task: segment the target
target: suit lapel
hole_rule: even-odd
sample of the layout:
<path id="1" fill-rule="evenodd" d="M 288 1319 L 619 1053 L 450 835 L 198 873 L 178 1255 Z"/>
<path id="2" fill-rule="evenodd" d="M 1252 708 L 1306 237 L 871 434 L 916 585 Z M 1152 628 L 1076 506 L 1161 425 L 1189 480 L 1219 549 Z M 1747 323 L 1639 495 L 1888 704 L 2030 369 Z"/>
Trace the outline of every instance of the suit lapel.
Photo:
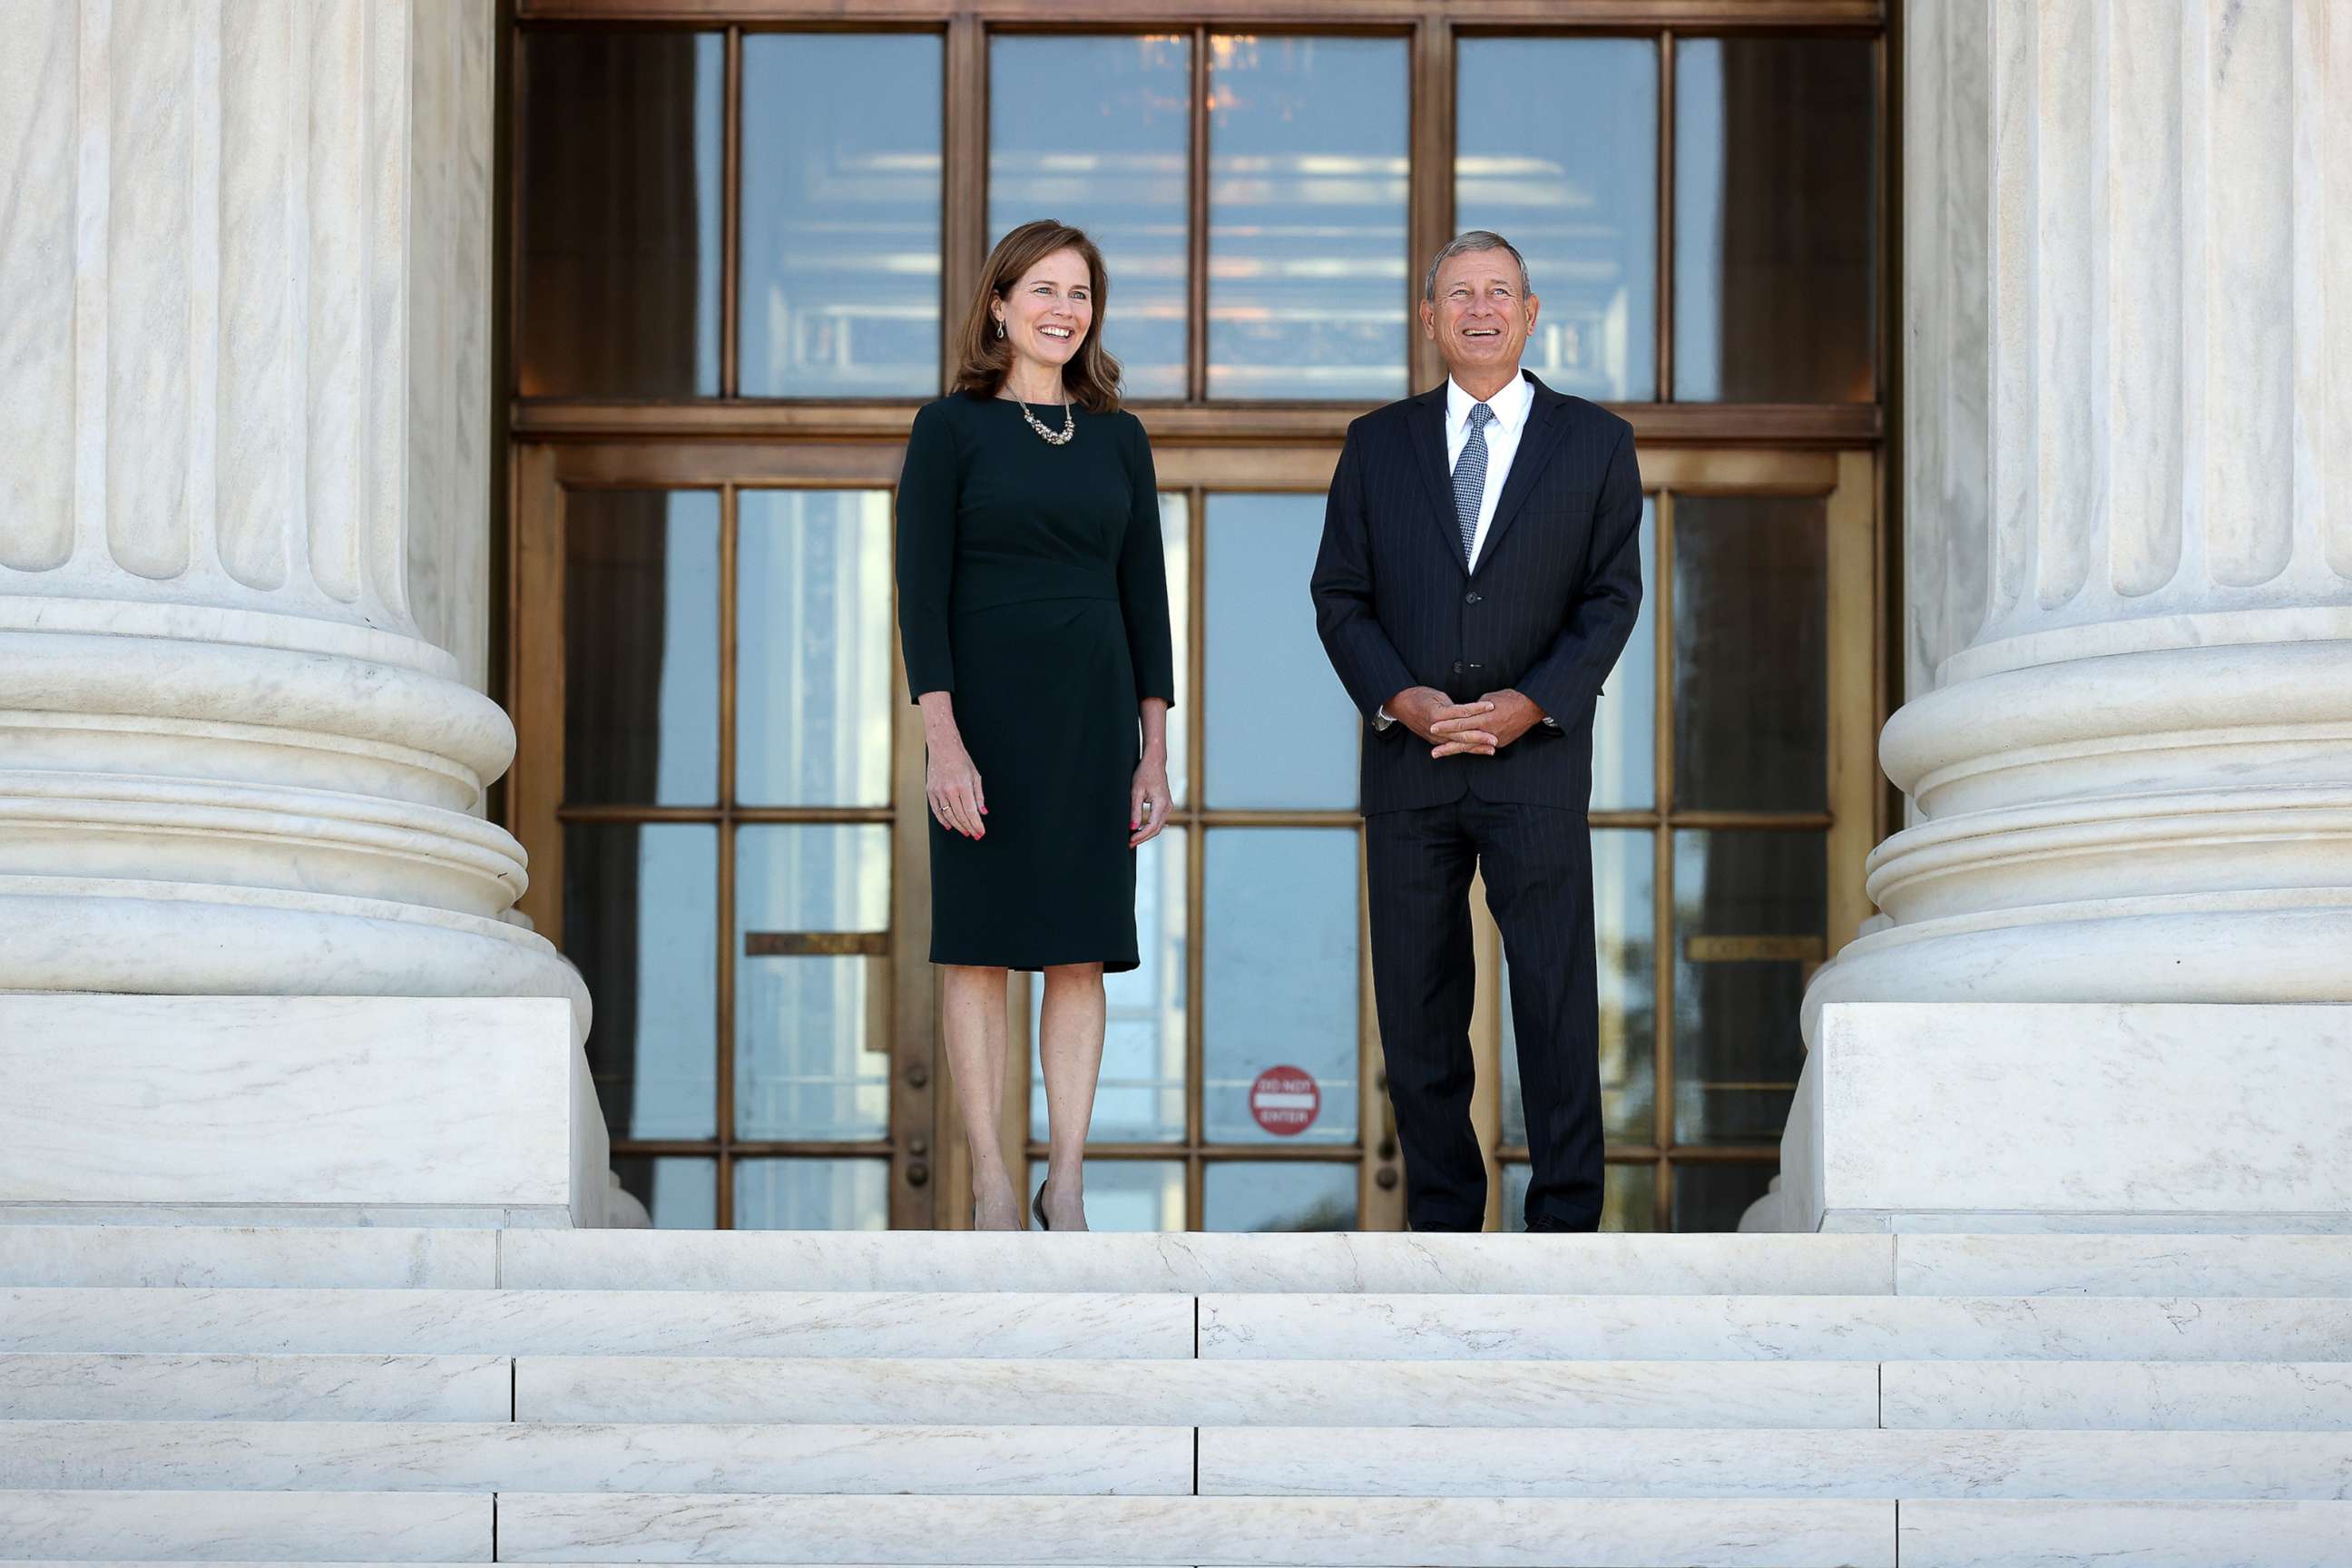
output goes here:
<path id="1" fill-rule="evenodd" d="M 1479 557 L 1481 567 L 1493 559 L 1505 533 L 1529 494 L 1561 438 L 1565 422 L 1561 417 L 1569 400 L 1552 391 L 1531 374 L 1526 375 L 1534 389 L 1529 413 Z"/>
<path id="2" fill-rule="evenodd" d="M 1447 384 L 1441 383 L 1438 387 L 1413 399 L 1408 416 L 1411 439 L 1433 508 L 1431 515 L 1441 527 L 1452 560 L 1467 574 L 1462 552 L 1459 524 L 1446 456 L 1445 423 L 1447 402 Z"/>

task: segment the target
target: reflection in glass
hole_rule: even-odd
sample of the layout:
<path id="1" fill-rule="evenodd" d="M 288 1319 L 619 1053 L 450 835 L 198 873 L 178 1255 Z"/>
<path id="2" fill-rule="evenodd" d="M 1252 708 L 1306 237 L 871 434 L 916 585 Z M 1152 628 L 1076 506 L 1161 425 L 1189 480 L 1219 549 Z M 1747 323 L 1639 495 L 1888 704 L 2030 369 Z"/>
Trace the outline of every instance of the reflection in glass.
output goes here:
<path id="1" fill-rule="evenodd" d="M 1169 714 L 1166 733 L 1169 777 L 1174 806 L 1190 805 L 1192 757 L 1189 741 L 1192 689 L 1190 646 L 1192 610 L 1190 556 L 1192 545 L 1189 498 L 1182 492 L 1162 492 L 1160 497 L 1160 513 L 1171 634 L 1175 705 Z"/>
<path id="2" fill-rule="evenodd" d="M 890 497 L 887 491 L 746 490 L 739 493 L 737 794 L 740 802 L 757 805 L 886 805 L 890 800 L 891 728 L 897 688 L 890 659 L 893 569 Z"/>
<path id="3" fill-rule="evenodd" d="M 1635 624 L 1621 658 L 1607 679 L 1595 710 L 1591 808 L 1596 811 L 1649 809 L 1654 805 L 1656 665 L 1654 500 L 1644 497 L 1639 542 L 1643 592 Z"/>
<path id="4" fill-rule="evenodd" d="M 1204 1230 L 1225 1232 L 1292 1232 L 1348 1230 L 1357 1228 L 1358 1203 L 1357 1168 L 1353 1164 L 1317 1163 L 1285 1161 L 1245 1163 L 1211 1163 L 1204 1167 Z"/>
<path id="5" fill-rule="evenodd" d="M 717 828 L 709 824 L 574 825 L 564 826 L 562 946 L 595 998 L 595 1022 L 586 1045 L 592 1077 L 613 1139 L 706 1139 L 716 1133 Z"/>
<path id="6" fill-rule="evenodd" d="M 874 932 L 889 927 L 889 827 L 877 825 L 744 826 L 737 830 L 736 931 L 730 958 L 736 968 L 736 1135 L 751 1140 L 880 1138 L 887 1129 L 888 1092 L 888 960 L 880 954 L 752 956 L 744 951 L 750 933 Z"/>
<path id="7" fill-rule="evenodd" d="M 1819 811 L 1827 808 L 1826 506 L 1822 498 L 1676 497 L 1674 532 L 1675 804 L 1685 809 Z"/>
<path id="8" fill-rule="evenodd" d="M 1181 1142 L 1185 1134 L 1187 940 L 1186 935 L 1186 829 L 1171 826 L 1137 851 L 1137 918 L 1139 966 L 1132 971 L 1103 976 L 1108 1015 L 1103 1058 L 1089 1131 L 1090 1140 L 1107 1142 Z M 1043 1020 L 1044 976 L 1031 975 L 1031 1135 L 1041 1142 L 1049 1136 L 1048 1105 L 1037 1042 Z"/>
<path id="9" fill-rule="evenodd" d="M 1676 44 L 1674 398 L 1683 401 L 1868 402 L 1875 396 L 1876 42 L 1871 39 L 1759 37 L 1681 39 Z"/>
<path id="10" fill-rule="evenodd" d="M 1510 238 L 1526 258 L 1540 313 L 1521 363 L 1554 389 L 1598 400 L 1649 400 L 1655 395 L 1657 45 L 1650 39 L 1471 37 L 1459 43 L 1455 178 L 1456 231 L 1487 228 Z"/>
<path id="11" fill-rule="evenodd" d="M 718 795 L 718 694 L 719 497 L 711 491 L 569 490 L 564 495 L 565 800 L 572 804 L 709 805 Z"/>
<path id="12" fill-rule="evenodd" d="M 1057 36 L 995 35 L 990 44 L 989 243 L 1023 223 L 1048 216 L 1085 230 L 1101 249 L 1113 286 L 1104 323 L 1104 346 L 1122 363 L 1124 393 L 1130 398 L 1181 398 L 1186 393 L 1191 42 L 1186 36 Z"/>
<path id="13" fill-rule="evenodd" d="M 737 1229 L 880 1230 L 888 1229 L 888 1161 L 882 1159 L 757 1158 L 738 1160 L 733 1166 L 735 1195 L 734 1223 Z"/>
<path id="14" fill-rule="evenodd" d="M 742 160 L 740 382 L 745 396 L 929 396 L 940 385 L 942 40 L 937 34 L 841 34 L 750 33 L 742 39 Z"/>
<path id="15" fill-rule="evenodd" d="M 1185 1230 L 1185 1167 L 1181 1161 L 1089 1159 L 1084 1162 L 1087 1220 L 1089 1230 L 1100 1232 L 1177 1232 Z M 1030 1161 L 1028 1186 L 1033 1199 L 1048 1176 L 1047 1163 L 1041 1158 Z"/>
<path id="16" fill-rule="evenodd" d="M 1612 1163 L 1606 1166 L 1601 1228 L 1603 1233 L 1646 1233 L 1655 1230 L 1655 1166 L 1646 1163 Z M 1532 1173 L 1530 1164 L 1516 1162 L 1504 1163 L 1500 1228 L 1507 1232 L 1524 1232 L 1526 1225 L 1524 1208 Z"/>
<path id="17" fill-rule="evenodd" d="M 1804 1055 L 1798 1014 L 1810 961 L 1817 958 L 1826 926 L 1826 839 L 1821 832 L 1678 830 L 1674 842 L 1675 1100 L 1676 1142 L 1683 1143 L 1778 1144 Z M 1694 938 L 1811 938 L 1808 956 L 1786 956 L 1769 948 L 1757 957 Z"/>
<path id="18" fill-rule="evenodd" d="M 1358 1121 L 1359 999 L 1358 833 L 1350 828 L 1231 828 L 1211 829 L 1205 853 L 1203 1026 L 1205 1137 L 1212 1142 L 1346 1142 L 1354 1141 Z M 1315 1079 L 1320 1103 L 1311 1125 L 1296 1133 L 1277 1134 L 1262 1128 L 1253 1112 L 1252 1088 L 1261 1074 L 1277 1066 L 1301 1069 Z"/>
<path id="19" fill-rule="evenodd" d="M 1678 1163 L 1675 1168 L 1671 1201 L 1674 1229 L 1677 1232 L 1736 1232 L 1748 1208 L 1765 1193 L 1779 1168 L 1776 1163 Z"/>
<path id="20" fill-rule="evenodd" d="M 1407 56 L 1403 38 L 1213 36 L 1210 38 L 1209 394 L 1219 398 L 1393 399 L 1407 391 Z"/>
<path id="21" fill-rule="evenodd" d="M 1646 831 L 1597 830 L 1591 833 L 1600 1007 L 1599 1058 L 1604 1135 L 1611 1141 L 1648 1144 L 1654 1139 L 1655 1068 L 1654 861 L 1652 835 Z M 1502 1142 L 1507 1147 L 1525 1148 L 1528 1139 L 1516 1011 L 1510 996 L 1511 970 L 1507 957 L 1501 968 L 1501 1075 Z"/>
<path id="22" fill-rule="evenodd" d="M 710 396 L 719 394 L 723 216 L 722 168 L 725 49 L 720 33 L 528 28 L 518 33 L 524 82 L 517 108 L 521 283 L 517 385 L 523 395 Z"/>
<path id="23" fill-rule="evenodd" d="M 655 1228 L 683 1229 L 711 1229 L 717 1225 L 716 1161 L 699 1157 L 614 1155 L 609 1163 L 622 1187 L 645 1205 Z"/>
<path id="24" fill-rule="evenodd" d="M 1206 799 L 1210 808 L 1351 808 L 1357 804 L 1359 718 L 1317 634 L 1305 590 L 1319 546 L 1325 500 L 1317 495 L 1223 493 L 1208 498 L 1206 538 Z"/>

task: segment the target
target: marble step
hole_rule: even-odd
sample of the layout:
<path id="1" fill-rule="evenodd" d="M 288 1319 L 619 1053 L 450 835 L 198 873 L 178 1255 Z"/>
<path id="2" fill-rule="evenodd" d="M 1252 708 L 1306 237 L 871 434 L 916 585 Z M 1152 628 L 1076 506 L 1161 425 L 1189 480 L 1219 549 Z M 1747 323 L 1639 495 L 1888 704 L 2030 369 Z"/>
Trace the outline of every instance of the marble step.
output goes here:
<path id="1" fill-rule="evenodd" d="M 209 1287 L 491 1289 L 497 1286 L 500 1232 L 486 1229 L 328 1226 L 215 1226 L 0 1224 L 0 1287 Z"/>
<path id="2" fill-rule="evenodd" d="M 1392 1428 L 1334 1428 L 1206 1427 L 1200 1432 L 1198 1490 L 1203 1495 L 1491 1496 L 1519 1498 L 1755 1498 L 2252 1499 L 2335 1499 L 2352 1494 L 2352 1432 L 2126 1432 L 1563 1430 L 1461 1427 L 1416 1430 L 1406 1446 Z"/>
<path id="3" fill-rule="evenodd" d="M 488 1494 L 246 1491 L 0 1489 L 0 1559 L 123 1559 L 186 1562 L 315 1560 L 356 1563 L 482 1563 L 493 1560 L 494 1503 Z"/>
<path id="4" fill-rule="evenodd" d="M 2218 1297 L 2352 1296 L 2352 1236 L 2050 1235 L 1457 1237 L 1383 1234 L 1003 1236 L 965 1233 L 681 1232 L 306 1226 L 0 1225 L 0 1287 L 371 1288 L 940 1291 L 1684 1294 L 2069 1294 Z"/>
<path id="5" fill-rule="evenodd" d="M 1058 1563 L 1284 1565 L 1425 1564 L 1436 1568 L 1893 1568 L 1895 1505 L 1885 1500 L 1744 1500 L 1236 1498 L 898 1498 L 880 1507 L 870 1500 L 745 1496 L 508 1493 L 499 1497 L 499 1556 L 501 1563 Z"/>
<path id="6" fill-rule="evenodd" d="M 693 1353 L 752 1356 L 1192 1358 L 1195 1348 L 1195 1300 L 1181 1295 L 879 1293 L 307 1289 L 122 1289 L 52 1288 L 0 1290 L 0 1318 L 8 1349 L 43 1352 L 422 1354 L 448 1355 Z"/>
<path id="7" fill-rule="evenodd" d="M 2352 1433 L 1591 1430 L 1494 1428 L 1378 1428 L 936 1426 L 20 1422 L 0 1424 L 0 1488 L 21 1489 L 365 1492 L 419 1491 L 1108 1497 L 1203 1496 L 1811 1499 L 2337 1499 L 2352 1493 Z"/>
<path id="8" fill-rule="evenodd" d="M 1187 1426 L 997 1426 L 697 1424 L 655 1425 L 23 1421 L 0 1423 L 0 1489 L 391 1491 L 394 1490 L 698 1492 L 1179 1495 L 1192 1491 L 1195 1436 Z"/>
<path id="9" fill-rule="evenodd" d="M 1870 1362 L 1278 1362 L 625 1357 L 521 1357 L 515 1363 L 515 1415 L 519 1421 L 803 1422 L 1230 1426 L 1268 1421 L 1288 1426 L 1408 1426 L 1464 1419 L 1492 1426 L 1853 1428 L 1878 1424 L 1879 1366 Z"/>
<path id="10" fill-rule="evenodd" d="M 1906 1428 L 2352 1431 L 2352 1365 L 2343 1362 L 2228 1363 L 2043 1362 L 1888 1362 L 1880 1366 L 1881 1420 L 1886 1426 Z"/>
<path id="11" fill-rule="evenodd" d="M 2015 1298 L 1920 1297 L 1508 1297 L 1226 1294 L 1200 1297 L 1199 1354 L 1209 1359 L 1674 1359 L 2340 1361 L 2352 1356 L 2352 1299 L 2199 1300 L 2058 1296 Z"/>
<path id="12" fill-rule="evenodd" d="M 504 1421 L 512 1417 L 512 1362 L 504 1356 L 195 1354 L 0 1353 L 0 1419 L 103 1420 L 262 1420 Z"/>
<path id="13" fill-rule="evenodd" d="M 2136 1568 L 2340 1568 L 2352 1560 L 2352 1501 L 2183 1501 L 2037 1502 L 1931 1500 L 1899 1505 L 1902 1568 L 2105 1568 L 2122 1563 Z"/>
<path id="14" fill-rule="evenodd" d="M 2092 1235 L 2072 1234 L 1962 1235 L 1905 1234 L 1884 1238 L 1895 1243 L 1895 1292 L 1906 1295 L 2089 1295 L 2215 1298 L 2245 1297 L 2291 1298 L 2352 1297 L 2352 1235 Z"/>
<path id="15" fill-rule="evenodd" d="M 1383 1234 L 1078 1234 L 576 1231 L 509 1230 L 502 1240 L 501 1280 L 509 1289 L 1161 1292 L 1417 1292 L 1532 1294 L 1885 1294 L 1893 1288 L 1891 1236 L 1475 1236 Z"/>

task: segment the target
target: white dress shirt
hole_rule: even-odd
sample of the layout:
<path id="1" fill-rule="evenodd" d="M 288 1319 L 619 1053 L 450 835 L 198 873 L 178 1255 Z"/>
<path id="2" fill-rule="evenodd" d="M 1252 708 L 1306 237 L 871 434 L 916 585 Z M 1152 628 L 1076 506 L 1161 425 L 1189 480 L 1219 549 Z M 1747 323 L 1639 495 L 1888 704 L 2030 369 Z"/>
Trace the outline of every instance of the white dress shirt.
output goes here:
<path id="1" fill-rule="evenodd" d="M 1484 551 L 1500 496 L 1532 406 L 1533 385 L 1522 373 L 1486 402 L 1494 417 L 1485 426 L 1487 464 L 1470 558 L 1473 571 Z M 1457 466 L 1470 433 L 1470 414 L 1477 401 L 1448 376 L 1446 420 L 1448 474 Z M 1374 721 L 1375 730 L 1384 730 L 1396 721 L 1382 704 Z M 1558 723 L 1547 715 L 1542 723 L 1556 728 Z"/>
<path id="2" fill-rule="evenodd" d="M 1499 499 L 1532 406 L 1532 384 L 1520 374 L 1486 402 L 1494 416 L 1485 426 L 1487 464 L 1470 559 L 1473 571 L 1483 552 Z M 1476 401 L 1449 376 L 1446 421 L 1448 474 L 1458 465 L 1471 430 L 1470 416 Z"/>

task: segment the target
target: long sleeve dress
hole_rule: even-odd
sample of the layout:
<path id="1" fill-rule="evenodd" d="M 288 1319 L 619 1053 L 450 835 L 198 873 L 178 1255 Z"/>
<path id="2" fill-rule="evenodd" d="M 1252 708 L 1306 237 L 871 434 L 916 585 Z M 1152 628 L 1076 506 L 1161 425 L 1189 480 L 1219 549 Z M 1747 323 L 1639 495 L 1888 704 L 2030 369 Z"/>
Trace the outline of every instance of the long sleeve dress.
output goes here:
<path id="1" fill-rule="evenodd" d="M 911 698 L 945 689 L 986 795 L 985 837 L 972 841 L 931 821 L 932 963 L 1024 969 L 1099 961 L 1111 973 L 1138 967 L 1135 852 L 1129 847 L 1131 782 L 1140 757 L 1139 702 L 1147 697 L 1174 702 L 1171 637 L 1156 483 L 1148 439 L 1133 414 L 1074 411 L 1076 437 L 1059 447 L 1041 439 L 1012 400 L 950 395 L 918 411 L 897 495 L 898 615 Z M 1039 417 L 1058 430 L 1061 406 L 1037 406 Z"/>

